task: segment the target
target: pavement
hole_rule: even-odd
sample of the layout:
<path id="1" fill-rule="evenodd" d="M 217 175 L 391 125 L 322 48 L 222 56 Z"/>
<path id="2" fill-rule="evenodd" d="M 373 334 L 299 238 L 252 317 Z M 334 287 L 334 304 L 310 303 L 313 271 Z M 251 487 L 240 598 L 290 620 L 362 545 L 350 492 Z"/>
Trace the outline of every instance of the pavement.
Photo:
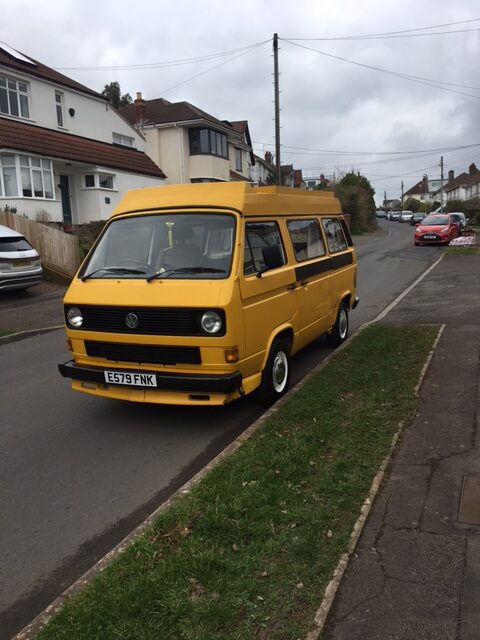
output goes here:
<path id="1" fill-rule="evenodd" d="M 446 256 L 416 287 L 395 306 L 380 323 L 387 325 L 445 324 L 444 328 L 420 389 L 418 406 L 413 421 L 405 426 L 401 440 L 397 444 L 366 524 L 339 587 L 321 636 L 322 640 L 480 640 L 480 396 L 479 392 L 480 354 L 480 251 L 473 255 Z M 397 384 L 402 384 L 401 369 Z"/>
<path id="2" fill-rule="evenodd" d="M 480 251 L 473 255 L 447 256 L 379 322 L 386 325 L 436 324 L 444 327 L 420 389 L 418 407 L 412 421 L 404 426 L 401 438 L 397 443 L 366 523 L 339 587 L 320 637 L 325 640 L 480 640 L 480 398 L 479 389 L 480 357 Z M 19 298 L 24 311 L 15 310 L 15 300 L 0 307 L 0 329 L 33 330 L 32 321 L 48 326 L 62 325 L 61 300 L 64 290 L 59 288 L 38 291 L 34 314 L 25 312 L 31 299 Z M 402 385 L 402 373 L 400 368 L 397 382 Z"/>

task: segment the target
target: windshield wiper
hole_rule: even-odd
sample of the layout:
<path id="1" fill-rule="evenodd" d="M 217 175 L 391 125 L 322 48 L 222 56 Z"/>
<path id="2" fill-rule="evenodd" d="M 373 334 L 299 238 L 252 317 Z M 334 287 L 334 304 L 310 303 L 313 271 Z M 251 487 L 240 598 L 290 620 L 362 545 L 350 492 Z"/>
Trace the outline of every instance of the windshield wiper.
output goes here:
<path id="1" fill-rule="evenodd" d="M 85 275 L 80 278 L 83 282 L 98 273 L 104 271 L 108 273 L 127 274 L 137 274 L 141 275 L 147 273 L 143 270 L 141 270 L 120 266 L 113 266 L 109 267 L 102 267 L 95 270 Z"/>
<path id="2" fill-rule="evenodd" d="M 183 268 L 169 269 L 165 270 L 165 269 L 159 271 L 151 275 L 146 278 L 147 282 L 150 282 L 154 279 L 162 278 L 163 277 L 167 278 L 176 273 L 190 273 L 194 274 L 199 273 L 223 273 L 227 272 L 223 269 L 203 267 L 181 267 Z"/>

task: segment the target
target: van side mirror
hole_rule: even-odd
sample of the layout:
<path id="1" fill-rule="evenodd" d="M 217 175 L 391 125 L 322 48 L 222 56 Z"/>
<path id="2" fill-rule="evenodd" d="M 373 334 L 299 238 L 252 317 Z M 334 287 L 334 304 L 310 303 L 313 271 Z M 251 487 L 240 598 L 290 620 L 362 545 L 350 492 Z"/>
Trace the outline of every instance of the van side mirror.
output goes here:
<path id="1" fill-rule="evenodd" d="M 283 253 L 278 245 L 270 245 L 262 248 L 262 254 L 265 265 L 264 268 L 257 273 L 257 277 L 261 277 L 262 274 L 268 270 L 277 268 L 283 266 L 284 262 Z"/>

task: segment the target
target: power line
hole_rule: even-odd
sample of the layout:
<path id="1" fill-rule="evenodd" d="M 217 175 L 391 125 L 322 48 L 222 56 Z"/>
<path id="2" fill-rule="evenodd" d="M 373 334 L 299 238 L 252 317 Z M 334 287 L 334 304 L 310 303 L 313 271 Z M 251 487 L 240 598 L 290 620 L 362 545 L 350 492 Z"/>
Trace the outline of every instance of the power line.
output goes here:
<path id="1" fill-rule="evenodd" d="M 474 98 L 480 100 L 480 96 L 469 94 L 464 92 L 460 92 L 443 86 L 439 86 L 440 83 L 445 84 L 452 84 L 440 81 L 425 79 L 415 76 L 385 69 L 369 65 L 331 54 L 294 42 L 282 38 L 282 41 L 297 47 L 317 53 L 324 56 L 352 64 L 358 66 L 408 80 L 421 84 L 429 86 L 456 94 Z M 480 88 L 473 87 L 474 90 L 480 90 Z M 451 85 L 454 86 L 463 86 L 461 85 Z"/>
<path id="2" fill-rule="evenodd" d="M 428 29 L 433 29 L 470 23 L 479 21 L 480 18 L 475 18 L 466 20 L 448 23 L 444 23 L 439 25 L 434 25 L 405 30 L 386 32 L 375 34 L 367 34 L 352 36 L 345 36 L 325 38 L 287 38 L 290 40 L 304 41 L 313 40 L 333 40 L 356 39 L 366 39 L 380 37 L 392 36 L 411 33 L 420 31 L 424 31 Z"/>
<path id="3" fill-rule="evenodd" d="M 410 33 L 406 32 L 395 35 L 383 35 L 357 36 L 330 37 L 314 38 L 284 38 L 291 41 L 348 41 L 392 39 L 396 39 L 414 37 L 418 37 L 433 36 L 454 34 L 463 33 L 476 32 L 480 31 L 480 28 L 474 28 L 472 29 L 452 30 L 439 32 L 419 33 Z"/>
<path id="4" fill-rule="evenodd" d="M 243 52 L 264 44 L 272 40 L 268 39 L 261 42 L 255 43 L 236 49 L 190 58 L 160 62 L 131 65 L 95 66 L 51 67 L 59 71 L 75 70 L 98 71 L 110 70 L 121 71 L 148 69 L 165 68 L 203 62 Z"/>
<path id="5" fill-rule="evenodd" d="M 180 82 L 168 88 L 163 90 L 158 96 L 154 96 L 151 100 L 162 96 L 166 93 L 176 88 L 200 77 L 214 70 L 231 62 L 236 59 L 241 57 L 265 44 L 265 43 L 270 41 L 264 41 L 264 42 L 253 45 L 249 48 L 241 53 L 206 70 L 202 72 Z"/>
<path id="6" fill-rule="evenodd" d="M 389 151 L 385 152 L 375 151 L 361 151 L 317 149 L 306 147 L 300 147 L 282 144 L 282 150 L 290 149 L 311 152 L 318 152 L 319 154 L 346 155 L 399 155 L 427 153 L 436 153 L 461 150 L 480 146 L 480 142 L 467 145 L 460 145 L 452 147 L 446 147 L 430 149 L 409 150 L 399 151 Z M 256 145 L 271 146 L 271 143 L 252 141 Z"/>

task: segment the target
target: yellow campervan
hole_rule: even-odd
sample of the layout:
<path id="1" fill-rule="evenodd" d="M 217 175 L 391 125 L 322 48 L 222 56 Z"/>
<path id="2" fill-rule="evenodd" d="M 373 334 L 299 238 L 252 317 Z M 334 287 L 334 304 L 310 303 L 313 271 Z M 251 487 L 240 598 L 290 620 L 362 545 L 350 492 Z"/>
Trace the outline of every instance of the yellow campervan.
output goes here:
<path id="1" fill-rule="evenodd" d="M 305 191 L 275 187 L 256 187 L 243 183 L 192 184 L 142 189 L 126 193 L 71 284 L 64 299 L 67 342 L 74 358 L 58 367 L 63 376 L 72 379 L 73 389 L 96 395 L 132 401 L 190 405 L 226 403 L 258 389 L 265 400 L 272 402 L 287 392 L 290 374 L 290 356 L 324 333 L 332 346 L 337 346 L 348 337 L 348 312 L 356 306 L 356 260 L 352 240 L 334 193 Z"/>

